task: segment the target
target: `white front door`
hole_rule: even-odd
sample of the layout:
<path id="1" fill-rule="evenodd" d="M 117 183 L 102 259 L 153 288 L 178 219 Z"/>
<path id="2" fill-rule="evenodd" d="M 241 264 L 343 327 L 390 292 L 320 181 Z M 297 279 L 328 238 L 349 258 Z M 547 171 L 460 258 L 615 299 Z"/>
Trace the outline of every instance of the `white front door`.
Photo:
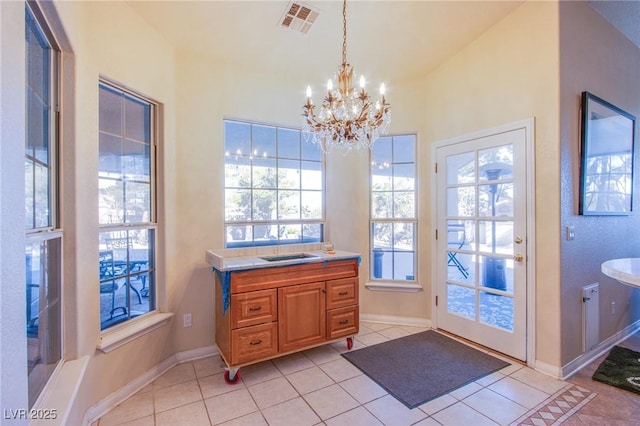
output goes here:
<path id="1" fill-rule="evenodd" d="M 436 305 L 436 327 L 518 359 L 527 360 L 527 294 L 527 132 L 532 130 L 522 125 L 498 129 L 435 144 L 436 172 L 435 180 L 436 198 Z"/>

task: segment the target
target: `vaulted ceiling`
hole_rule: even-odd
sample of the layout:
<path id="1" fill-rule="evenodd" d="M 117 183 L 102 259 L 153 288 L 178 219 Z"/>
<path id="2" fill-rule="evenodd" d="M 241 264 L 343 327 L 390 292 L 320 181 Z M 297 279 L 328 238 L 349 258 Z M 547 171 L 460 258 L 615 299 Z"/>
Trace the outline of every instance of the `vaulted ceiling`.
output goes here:
<path id="1" fill-rule="evenodd" d="M 304 75 L 312 82 L 321 82 L 332 76 L 341 62 L 342 30 L 342 2 L 333 0 L 312 0 L 297 2 L 317 11 L 319 15 L 306 35 L 280 26 L 280 22 L 292 3 L 287 0 L 237 1 L 201 0 L 197 1 L 184 0 L 162 1 L 128 0 L 128 4 L 175 47 L 213 57 L 218 61 L 252 69 L 291 75 Z M 384 81 L 388 84 L 427 72 L 454 54 L 520 5 L 523 1 L 410 1 L 394 0 L 378 1 L 350 0 L 347 5 L 347 57 L 358 73 L 364 73 L 373 84 Z M 589 1 L 591 5 L 638 44 L 640 39 L 640 1 Z"/>

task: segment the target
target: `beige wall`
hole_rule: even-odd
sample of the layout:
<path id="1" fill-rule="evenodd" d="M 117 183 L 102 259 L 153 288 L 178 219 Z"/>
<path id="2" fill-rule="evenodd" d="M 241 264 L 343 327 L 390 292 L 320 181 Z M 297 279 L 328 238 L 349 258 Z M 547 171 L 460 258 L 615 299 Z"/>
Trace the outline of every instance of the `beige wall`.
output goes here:
<path id="1" fill-rule="evenodd" d="M 75 142 L 64 147 L 72 164 L 65 164 L 69 185 L 63 191 L 74 194 L 73 203 L 63 215 L 67 256 L 80 259 L 68 275 L 77 285 L 68 320 L 77 325 L 69 338 L 70 357 L 88 355 L 92 358 L 75 404 L 72 421 L 78 421 L 86 409 L 173 354 L 213 344 L 213 275 L 204 258 L 204 250 L 223 246 L 223 118 L 238 118 L 299 127 L 306 78 L 293 75 L 265 75 L 255 70 L 238 69 L 192 53 L 176 52 L 125 4 L 96 2 L 56 2 L 75 55 L 75 84 L 76 106 Z M 576 220 L 571 206 L 565 207 L 566 197 L 573 198 L 572 184 L 558 184 L 575 175 L 575 163 L 560 167 L 560 135 L 564 155 L 576 156 L 572 144 L 578 129 L 571 123 L 576 113 L 575 95 L 586 88 L 598 93 L 597 76 L 576 69 L 590 40 L 581 41 L 584 27 L 603 28 L 603 22 L 582 4 L 528 1 L 456 55 L 421 79 L 388 83 L 394 116 L 391 133 L 418 132 L 419 173 L 419 254 L 418 277 L 425 290 L 419 293 L 370 292 L 363 287 L 368 275 L 368 154 L 346 157 L 330 154 L 327 164 L 327 238 L 341 248 L 362 253 L 361 277 L 361 313 L 431 319 L 431 250 L 430 207 L 431 144 L 440 140 L 532 117 L 536 119 L 536 275 L 536 359 L 555 368 L 578 355 L 572 294 L 561 300 L 561 272 L 563 284 L 570 275 L 567 259 L 584 255 L 590 250 L 582 235 L 597 238 L 595 221 L 577 226 L 578 236 L 573 247 L 560 241 L 562 195 L 562 221 Z M 164 104 L 164 139 L 161 150 L 162 183 L 160 220 L 165 231 L 160 235 L 159 276 L 167 290 L 158 303 L 176 316 L 170 324 L 106 355 L 94 349 L 100 338 L 98 312 L 99 296 L 95 267 L 97 260 L 98 76 L 105 75 Z M 626 70 L 613 100 L 638 115 L 638 85 Z M 562 33 L 562 47 L 575 46 L 575 58 L 562 62 L 562 94 L 558 39 Z M 628 324 L 629 317 L 603 319 L 605 334 Z M 631 55 L 631 66 L 638 70 L 637 50 L 625 49 L 619 55 Z M 182 313 L 193 314 L 193 328 L 182 328 Z M 559 19 L 568 12 L 581 18 L 563 19 L 566 30 L 559 31 Z M 591 276 L 573 282 L 603 279 L 594 270 Z M 609 28 L 593 38 L 612 37 Z M 575 73 L 584 83 L 570 80 Z M 627 84 L 634 89 L 628 94 L 623 88 Z M 624 219 L 611 219 L 618 226 Z M 572 324 L 561 331 L 561 323 Z"/>
<path id="2" fill-rule="evenodd" d="M 125 4 L 113 2 L 59 2 L 56 6 L 75 56 L 75 79 L 72 83 L 75 96 L 75 139 L 63 141 L 65 182 L 62 197 L 73 202 L 65 206 L 62 217 L 62 226 L 65 231 L 65 259 L 77 258 L 78 262 L 66 262 L 65 281 L 75 282 L 75 294 L 67 296 L 66 324 L 73 324 L 65 338 L 67 357 L 91 356 L 90 362 L 69 420 L 73 424 L 79 424 L 86 409 L 151 368 L 176 351 L 168 325 L 108 354 L 95 350 L 100 339 L 99 308 L 99 289 L 95 266 L 98 259 L 98 198 L 98 78 L 104 76 L 132 88 L 164 105 L 165 120 L 163 126 L 165 157 L 172 158 L 175 144 L 175 90 L 174 57 L 170 46 Z M 160 215 L 167 231 L 159 235 L 158 265 L 160 281 L 164 281 L 169 294 L 182 285 L 176 278 L 177 265 L 165 261 L 173 256 L 175 220 L 170 209 Z M 167 206 L 174 204 L 173 184 L 175 171 L 171 161 L 167 160 L 162 166 L 166 188 L 161 194 Z M 173 311 L 176 300 L 160 296 L 159 304 L 166 310 Z"/>
<path id="3" fill-rule="evenodd" d="M 559 344 L 560 335 L 559 270 L 559 194 L 558 105 L 558 7 L 556 2 L 528 2 L 521 6 L 460 52 L 426 77 L 426 90 L 423 95 L 424 103 L 423 125 L 420 139 L 424 147 L 421 158 L 425 164 L 429 154 L 429 145 L 436 141 L 528 118 L 535 117 L 535 182 L 537 189 L 535 200 L 537 207 L 535 212 L 537 277 L 536 282 L 536 359 L 553 366 L 559 366 L 560 357 Z"/>
<path id="4" fill-rule="evenodd" d="M 580 93 L 588 91 L 640 118 L 640 49 L 624 37 L 597 13 L 583 2 L 560 2 L 561 95 L 561 149 L 562 227 L 574 225 L 576 237 L 573 241 L 561 240 L 562 274 L 562 365 L 566 364 L 582 353 L 582 318 L 581 287 L 596 282 L 600 282 L 600 341 L 605 340 L 640 318 L 640 312 L 628 302 L 635 299 L 637 307 L 639 294 L 600 273 L 600 263 L 613 258 L 640 256 L 640 215 L 638 215 L 640 194 L 640 170 L 638 134 L 638 122 L 636 128 L 635 196 L 632 216 L 578 216 L 580 120 Z M 617 304 L 617 313 L 611 313 L 611 301 Z"/>
<path id="5" fill-rule="evenodd" d="M 4 409 L 28 408 L 28 393 L 26 376 L 27 366 L 27 342 L 24 325 L 26 321 L 25 302 L 25 267 L 24 252 L 15 247 L 24 247 L 25 242 L 24 225 L 24 210 L 15 206 L 22 206 L 24 202 L 25 89 L 24 6 L 23 2 L 10 2 L 2 1 L 0 5 L 0 63 L 2 67 L 0 74 L 0 197 L 0 334 L 0 406 Z"/>

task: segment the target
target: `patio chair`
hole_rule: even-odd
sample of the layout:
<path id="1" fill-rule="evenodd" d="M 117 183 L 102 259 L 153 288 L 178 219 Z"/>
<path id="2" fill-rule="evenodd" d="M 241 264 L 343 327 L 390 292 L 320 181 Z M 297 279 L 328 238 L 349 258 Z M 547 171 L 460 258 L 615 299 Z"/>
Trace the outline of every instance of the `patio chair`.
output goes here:
<path id="1" fill-rule="evenodd" d="M 448 223 L 447 228 L 447 241 L 448 247 L 452 247 L 455 249 L 460 249 L 464 246 L 466 237 L 465 236 L 465 227 L 464 223 L 460 222 L 458 223 Z M 463 276 L 465 279 L 469 277 L 469 273 L 467 270 L 457 257 L 458 252 L 447 250 L 448 258 L 448 266 L 455 266 Z"/>

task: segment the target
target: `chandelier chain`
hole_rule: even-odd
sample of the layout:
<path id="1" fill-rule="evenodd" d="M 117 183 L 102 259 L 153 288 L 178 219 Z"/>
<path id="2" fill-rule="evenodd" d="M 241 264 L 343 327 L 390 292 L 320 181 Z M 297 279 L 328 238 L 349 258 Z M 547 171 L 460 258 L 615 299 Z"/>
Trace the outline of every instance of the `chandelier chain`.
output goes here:
<path id="1" fill-rule="evenodd" d="M 342 63 L 345 64 L 347 63 L 346 55 L 347 45 L 347 31 L 346 10 L 346 0 L 344 0 L 343 5 L 343 36 L 342 57 Z"/>

